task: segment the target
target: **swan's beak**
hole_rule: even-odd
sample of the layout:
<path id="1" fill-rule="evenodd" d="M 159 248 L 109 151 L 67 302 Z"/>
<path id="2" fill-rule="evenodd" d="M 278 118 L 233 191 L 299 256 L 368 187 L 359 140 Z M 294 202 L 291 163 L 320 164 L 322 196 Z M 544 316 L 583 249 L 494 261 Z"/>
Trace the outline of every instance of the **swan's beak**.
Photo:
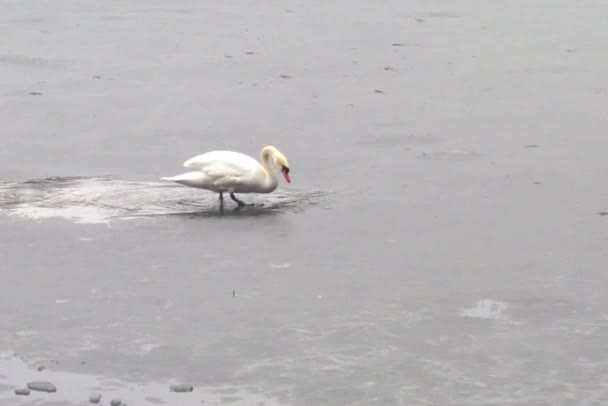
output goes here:
<path id="1" fill-rule="evenodd" d="M 281 170 L 286 181 L 286 182 L 290 183 L 290 179 L 289 172 L 290 171 L 288 167 L 282 167 L 282 169 Z"/>

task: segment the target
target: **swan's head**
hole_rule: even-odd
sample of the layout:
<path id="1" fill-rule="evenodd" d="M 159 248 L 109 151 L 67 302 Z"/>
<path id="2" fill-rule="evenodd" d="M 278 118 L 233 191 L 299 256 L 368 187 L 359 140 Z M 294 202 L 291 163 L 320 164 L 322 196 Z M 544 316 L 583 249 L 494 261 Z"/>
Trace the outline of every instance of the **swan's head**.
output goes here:
<path id="1" fill-rule="evenodd" d="M 281 153 L 278 149 L 273 146 L 266 146 L 262 151 L 262 161 L 267 160 L 268 156 L 272 156 L 275 162 L 279 167 L 286 181 L 286 182 L 290 183 L 290 178 L 289 174 L 290 170 L 288 161 L 284 154 Z"/>
<path id="2" fill-rule="evenodd" d="M 287 166 L 282 166 L 281 171 L 282 172 L 284 177 L 286 181 L 286 182 L 290 183 L 289 171 L 290 171 L 289 167 Z"/>
<path id="3" fill-rule="evenodd" d="M 277 164 L 281 169 L 281 171 L 286 181 L 286 182 L 290 183 L 290 178 L 289 174 L 290 170 L 288 162 L 286 158 L 283 154 L 279 153 L 279 155 L 275 156 L 275 160 Z"/>

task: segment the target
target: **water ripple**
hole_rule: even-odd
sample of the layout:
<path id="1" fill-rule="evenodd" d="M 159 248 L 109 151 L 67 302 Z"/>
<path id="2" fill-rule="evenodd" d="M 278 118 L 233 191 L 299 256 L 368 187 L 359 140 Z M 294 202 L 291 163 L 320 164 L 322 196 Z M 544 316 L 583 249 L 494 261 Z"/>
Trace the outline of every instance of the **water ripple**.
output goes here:
<path id="1" fill-rule="evenodd" d="M 22 182 L 0 182 L 0 212 L 13 216 L 38 220 L 53 218 L 62 218 L 83 224 L 107 223 L 118 220 L 172 216 L 193 217 L 212 217 L 220 215 L 217 194 L 167 183 L 127 181 L 108 177 L 53 177 Z M 303 191 L 291 189 L 279 189 L 272 194 L 258 195 L 241 195 L 242 199 L 255 205 L 237 210 L 230 199 L 226 199 L 225 216 L 258 216 L 291 212 L 300 212 L 312 206 L 324 204 L 326 193 L 316 190 Z"/>

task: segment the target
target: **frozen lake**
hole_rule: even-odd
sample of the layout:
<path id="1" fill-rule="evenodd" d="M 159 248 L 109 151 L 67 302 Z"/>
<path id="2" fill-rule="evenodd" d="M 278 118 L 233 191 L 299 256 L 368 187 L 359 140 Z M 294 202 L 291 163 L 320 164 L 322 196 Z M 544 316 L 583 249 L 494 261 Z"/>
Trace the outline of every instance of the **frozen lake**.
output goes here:
<path id="1" fill-rule="evenodd" d="M 552 0 L 499 2 L 459 1 L 187 1 L 0 1 L 0 274 L 3 288 L 0 297 L 0 405 L 82 405 L 96 391 L 106 406 L 116 397 L 132 405 L 608 405 L 608 275 L 607 126 L 608 2 Z M 257 157 L 263 145 L 274 144 L 290 159 L 292 182 L 269 195 L 240 195 L 257 206 L 219 214 L 216 195 L 159 180 L 183 171 L 182 161 L 212 149 L 233 149 Z M 38 380 L 53 382 L 58 392 L 15 396 L 14 389 Z M 193 384 L 193 393 L 170 393 L 173 383 Z"/>

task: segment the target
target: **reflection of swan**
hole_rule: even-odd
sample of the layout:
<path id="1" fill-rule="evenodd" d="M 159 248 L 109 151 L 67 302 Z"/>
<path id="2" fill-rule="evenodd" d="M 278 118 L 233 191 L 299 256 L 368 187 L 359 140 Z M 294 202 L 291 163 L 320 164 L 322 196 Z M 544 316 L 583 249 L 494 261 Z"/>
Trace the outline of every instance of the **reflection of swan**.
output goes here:
<path id="1" fill-rule="evenodd" d="M 271 156 L 279 167 L 286 181 L 290 183 L 288 160 L 279 150 L 272 146 L 265 146 L 261 152 L 261 164 L 251 157 L 238 152 L 228 151 L 213 151 L 193 157 L 184 163 L 184 167 L 191 169 L 193 171 L 171 177 L 163 177 L 162 179 L 171 181 L 188 186 L 210 190 L 219 193 L 220 205 L 221 210 L 224 204 L 223 193 L 229 191 L 231 199 L 241 207 L 245 206 L 244 202 L 237 198 L 234 193 L 269 193 L 275 190 L 279 183 L 270 163 Z"/>

